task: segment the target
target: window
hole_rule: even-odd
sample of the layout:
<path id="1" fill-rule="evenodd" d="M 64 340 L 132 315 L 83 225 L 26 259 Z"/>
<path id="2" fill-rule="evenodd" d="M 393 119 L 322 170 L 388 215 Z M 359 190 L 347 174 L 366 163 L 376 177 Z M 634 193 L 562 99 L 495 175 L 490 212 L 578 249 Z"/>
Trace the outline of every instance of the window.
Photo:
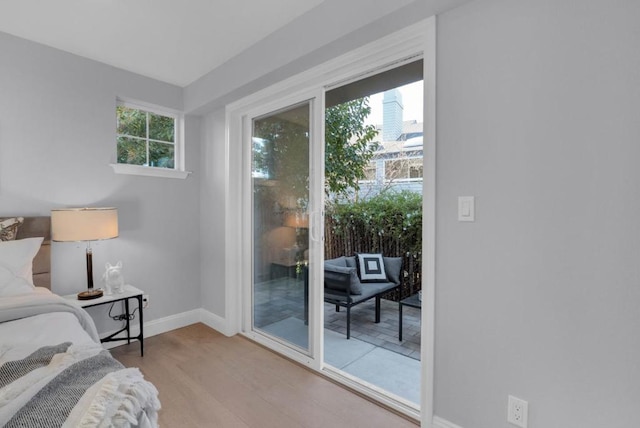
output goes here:
<path id="1" fill-rule="evenodd" d="M 184 171 L 182 160 L 182 145 L 180 129 L 181 125 L 181 115 L 175 113 L 122 101 L 118 101 L 116 108 L 116 117 L 117 161 L 113 166 L 116 173 L 186 178 L 188 172 Z"/>
<path id="2" fill-rule="evenodd" d="M 396 180 L 403 180 L 422 179 L 423 175 L 423 162 L 422 158 L 403 158 L 401 159 L 394 159 L 385 161 L 385 178 L 387 181 Z"/>
<path id="3" fill-rule="evenodd" d="M 376 179 L 376 173 L 377 165 L 376 161 L 374 161 L 369 163 L 369 164 L 365 169 L 365 176 L 364 180 L 367 181 L 375 181 Z"/>

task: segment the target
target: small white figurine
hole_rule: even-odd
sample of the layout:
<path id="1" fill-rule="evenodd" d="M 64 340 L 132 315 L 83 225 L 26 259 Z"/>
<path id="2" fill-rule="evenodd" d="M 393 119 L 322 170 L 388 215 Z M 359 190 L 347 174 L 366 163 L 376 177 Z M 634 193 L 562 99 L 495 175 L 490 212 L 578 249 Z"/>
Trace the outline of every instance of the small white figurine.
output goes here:
<path id="1" fill-rule="evenodd" d="M 103 280 L 105 280 L 106 290 L 106 294 L 110 295 L 114 293 L 124 293 L 124 279 L 121 272 L 122 266 L 122 262 L 118 261 L 117 265 L 112 265 L 107 262 L 105 266 L 106 270 L 103 276 Z"/>

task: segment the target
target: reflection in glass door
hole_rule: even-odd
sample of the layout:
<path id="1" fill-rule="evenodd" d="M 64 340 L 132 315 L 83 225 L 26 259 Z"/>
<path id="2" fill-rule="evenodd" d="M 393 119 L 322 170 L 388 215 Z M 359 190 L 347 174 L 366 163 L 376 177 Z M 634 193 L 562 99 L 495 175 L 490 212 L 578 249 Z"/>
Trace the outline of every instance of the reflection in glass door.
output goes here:
<path id="1" fill-rule="evenodd" d="M 253 328 L 278 340 L 308 353 L 309 349 L 307 264 L 309 249 L 309 183 L 310 101 L 252 119 L 252 160 L 253 270 L 252 274 Z"/>

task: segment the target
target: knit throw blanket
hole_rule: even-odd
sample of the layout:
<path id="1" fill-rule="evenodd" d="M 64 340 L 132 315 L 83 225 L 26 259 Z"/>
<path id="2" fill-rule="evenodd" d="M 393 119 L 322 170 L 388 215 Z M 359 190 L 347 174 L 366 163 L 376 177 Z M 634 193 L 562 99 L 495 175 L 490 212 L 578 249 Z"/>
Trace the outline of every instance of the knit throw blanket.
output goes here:
<path id="1" fill-rule="evenodd" d="M 0 426 L 4 422 L 6 427 L 122 427 L 137 426 L 141 420 L 145 421 L 142 425 L 157 426 L 157 412 L 160 407 L 155 386 L 144 380 L 138 369 L 127 369 L 99 346 L 76 348 L 67 342 L 54 346 L 42 347 L 21 360 L 5 362 L 0 368 Z M 10 409 L 16 410 L 11 414 L 7 414 Z"/>

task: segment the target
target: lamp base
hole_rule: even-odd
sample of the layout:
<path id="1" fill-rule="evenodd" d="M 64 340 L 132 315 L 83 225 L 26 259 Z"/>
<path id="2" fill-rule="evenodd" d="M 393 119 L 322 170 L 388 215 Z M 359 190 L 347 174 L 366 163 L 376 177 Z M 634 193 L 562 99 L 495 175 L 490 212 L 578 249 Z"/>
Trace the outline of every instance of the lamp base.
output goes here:
<path id="1" fill-rule="evenodd" d="M 101 289 L 94 289 L 93 288 L 80 292 L 77 296 L 78 300 L 89 300 L 98 298 L 103 296 L 103 290 Z"/>

